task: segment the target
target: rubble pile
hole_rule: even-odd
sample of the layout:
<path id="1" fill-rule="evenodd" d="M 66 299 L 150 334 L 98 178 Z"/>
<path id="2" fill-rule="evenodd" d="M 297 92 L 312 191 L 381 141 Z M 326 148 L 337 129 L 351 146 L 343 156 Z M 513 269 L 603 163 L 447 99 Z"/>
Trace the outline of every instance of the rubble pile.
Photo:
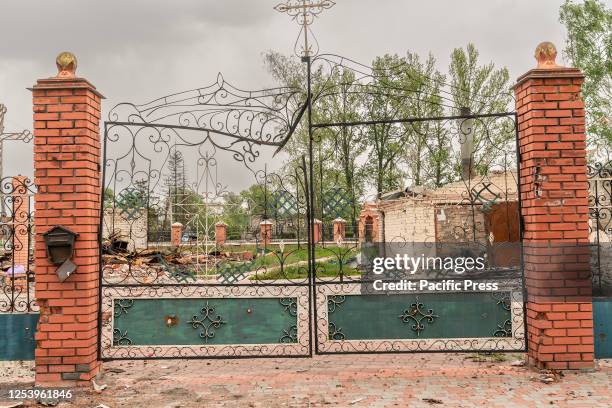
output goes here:
<path id="1" fill-rule="evenodd" d="M 129 242 L 122 240 L 118 234 L 110 234 L 108 238 L 102 242 L 102 256 L 105 282 L 110 283 L 124 283 L 133 280 L 139 283 L 160 283 L 165 280 L 173 281 L 180 280 L 184 277 L 193 277 L 201 275 L 205 271 L 216 268 L 219 264 L 236 262 L 240 263 L 253 260 L 254 256 L 251 251 L 235 252 L 230 252 L 215 250 L 203 252 L 201 247 L 189 247 L 159 246 L 152 248 L 137 250 L 130 250 Z"/>
<path id="2" fill-rule="evenodd" d="M 27 270 L 25 265 L 14 264 L 13 257 L 13 250 L 6 250 L 1 252 L 0 253 L 0 287 L 4 287 L 8 288 L 12 286 L 12 284 L 21 291 L 28 286 L 28 274 L 30 277 L 30 282 L 33 282 L 34 272 L 34 263 L 31 257 L 28 261 L 29 265 Z"/>

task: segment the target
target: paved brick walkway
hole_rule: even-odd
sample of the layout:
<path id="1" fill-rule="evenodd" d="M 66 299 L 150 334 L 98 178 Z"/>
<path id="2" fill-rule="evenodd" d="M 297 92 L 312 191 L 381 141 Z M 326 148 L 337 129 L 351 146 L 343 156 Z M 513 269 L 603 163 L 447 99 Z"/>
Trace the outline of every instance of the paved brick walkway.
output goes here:
<path id="1" fill-rule="evenodd" d="M 511 366 L 512 362 L 523 357 L 516 354 L 501 355 L 507 361 L 495 361 L 497 356 L 486 357 L 484 362 L 474 354 L 405 354 L 401 355 L 352 355 L 316 357 L 312 359 L 274 359 L 111 362 L 105 365 L 107 372 L 103 381 L 109 387 L 100 394 L 81 391 L 73 404 L 61 403 L 60 407 L 74 406 L 92 408 L 101 403 L 111 407 L 266 407 L 452 407 L 580 407 L 591 408 L 612 406 L 612 360 L 600 360 L 598 370 L 590 373 L 568 373 L 561 377 L 555 377 L 552 383 L 545 383 L 541 380 L 550 377 L 523 367 Z"/>

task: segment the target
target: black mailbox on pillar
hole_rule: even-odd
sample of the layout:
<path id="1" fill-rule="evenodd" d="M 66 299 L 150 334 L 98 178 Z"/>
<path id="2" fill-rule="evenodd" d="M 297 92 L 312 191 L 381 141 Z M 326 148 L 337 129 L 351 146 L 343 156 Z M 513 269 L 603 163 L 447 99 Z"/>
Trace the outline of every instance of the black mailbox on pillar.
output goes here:
<path id="1" fill-rule="evenodd" d="M 60 226 L 55 226 L 45 233 L 43 235 L 45 241 L 47 252 L 47 256 L 54 265 L 60 265 L 56 272 L 60 281 L 63 282 L 76 270 L 76 265 L 71 260 L 74 251 L 75 241 L 79 234 L 72 231 L 67 228 Z"/>

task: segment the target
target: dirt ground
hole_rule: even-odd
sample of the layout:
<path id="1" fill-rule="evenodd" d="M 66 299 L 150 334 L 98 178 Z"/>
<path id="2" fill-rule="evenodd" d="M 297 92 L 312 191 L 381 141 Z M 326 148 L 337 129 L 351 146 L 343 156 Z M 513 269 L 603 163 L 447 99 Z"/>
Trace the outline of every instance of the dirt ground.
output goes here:
<path id="1" fill-rule="evenodd" d="M 398 354 L 392 355 L 363 355 L 317 356 L 311 359 L 176 360 L 138 361 L 118 361 L 106 363 L 104 376 L 99 382 L 108 387 L 99 393 L 87 388 L 77 390 L 73 402 L 60 402 L 57 407 L 105 408 L 126 407 L 166 408 L 193 407 L 446 407 L 612 407 L 612 360 L 599 360 L 597 369 L 591 372 L 543 373 L 519 366 L 522 354 L 487 355 L 465 354 Z M 0 363 L 0 408 L 18 402 L 4 399 L 8 389 L 32 387 L 32 363 Z M 24 401 L 23 406 L 44 406 L 32 401 Z"/>

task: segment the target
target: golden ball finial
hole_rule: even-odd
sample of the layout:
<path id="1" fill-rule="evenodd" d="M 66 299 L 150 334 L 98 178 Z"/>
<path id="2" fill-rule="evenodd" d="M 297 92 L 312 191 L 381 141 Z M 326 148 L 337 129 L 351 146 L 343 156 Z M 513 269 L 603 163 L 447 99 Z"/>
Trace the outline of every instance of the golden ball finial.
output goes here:
<path id="1" fill-rule="evenodd" d="M 75 74 L 77 66 L 77 60 L 74 54 L 70 52 L 61 52 L 56 59 L 56 65 L 58 69 L 57 78 L 66 78 L 75 77 Z"/>
<path id="2" fill-rule="evenodd" d="M 551 42 L 546 41 L 539 44 L 536 48 L 535 53 L 535 57 L 538 63 L 537 68 L 540 69 L 546 69 L 559 67 L 556 62 L 557 52 L 555 45 Z"/>

